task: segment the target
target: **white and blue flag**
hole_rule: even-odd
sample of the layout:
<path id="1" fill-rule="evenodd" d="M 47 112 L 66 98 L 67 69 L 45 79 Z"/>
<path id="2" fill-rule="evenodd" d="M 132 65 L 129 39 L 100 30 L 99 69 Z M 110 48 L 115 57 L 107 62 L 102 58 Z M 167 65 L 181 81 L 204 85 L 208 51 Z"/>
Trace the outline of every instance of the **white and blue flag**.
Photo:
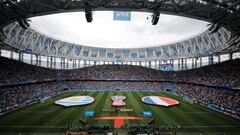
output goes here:
<path id="1" fill-rule="evenodd" d="M 73 106 L 85 105 L 90 104 L 93 102 L 94 102 L 94 98 L 89 96 L 71 96 L 73 97 L 69 97 L 55 101 L 55 104 L 61 105 L 66 107 Z"/>

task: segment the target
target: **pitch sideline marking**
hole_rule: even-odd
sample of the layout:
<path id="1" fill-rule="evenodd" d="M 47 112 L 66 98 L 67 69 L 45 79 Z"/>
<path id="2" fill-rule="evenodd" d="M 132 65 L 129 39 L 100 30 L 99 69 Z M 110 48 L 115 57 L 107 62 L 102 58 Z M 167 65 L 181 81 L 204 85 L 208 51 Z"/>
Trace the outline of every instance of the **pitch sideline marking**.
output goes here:
<path id="1" fill-rule="evenodd" d="M 0 126 L 0 128 L 10 127 L 11 128 L 62 128 L 66 126 Z M 192 127 L 199 128 L 215 128 L 220 127 L 224 128 L 228 127 L 231 128 L 240 127 L 240 126 L 228 126 L 225 125 L 221 126 L 183 126 L 183 128 L 194 128 Z M 163 127 L 168 127 L 166 126 L 160 126 Z"/>

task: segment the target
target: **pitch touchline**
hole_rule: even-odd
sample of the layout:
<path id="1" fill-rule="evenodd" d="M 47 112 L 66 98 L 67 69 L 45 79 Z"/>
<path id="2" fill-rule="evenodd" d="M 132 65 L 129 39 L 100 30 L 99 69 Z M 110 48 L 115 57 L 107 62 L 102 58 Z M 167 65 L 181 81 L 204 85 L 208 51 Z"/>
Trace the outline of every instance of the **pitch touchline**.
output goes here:
<path id="1" fill-rule="evenodd" d="M 0 128 L 8 127 L 17 128 L 25 128 L 23 127 L 29 128 L 27 127 L 32 128 L 30 127 L 35 128 L 57 128 L 55 127 L 60 128 L 66 127 L 64 126 L 0 126 Z"/>
<path id="2" fill-rule="evenodd" d="M 213 128 L 220 127 L 218 128 L 222 127 L 224 128 L 225 127 L 240 127 L 240 126 L 183 126 L 183 128 L 194 128 L 192 127 L 199 128 Z"/>
<path id="3" fill-rule="evenodd" d="M 197 113 L 202 114 L 203 113 L 203 114 L 207 113 L 206 114 L 212 113 L 214 112 L 183 112 L 186 113 L 194 113 L 199 114 Z"/>
<path id="4" fill-rule="evenodd" d="M 0 128 L 10 127 L 11 128 L 62 128 L 66 126 L 0 126 Z M 210 128 L 223 127 L 223 128 L 226 127 L 224 128 L 229 127 L 233 127 L 231 128 L 236 127 L 240 127 L 240 126 L 183 126 L 183 128 L 194 128 L 192 127 L 199 128 Z M 159 126 L 162 127 L 169 127 L 167 126 Z"/>

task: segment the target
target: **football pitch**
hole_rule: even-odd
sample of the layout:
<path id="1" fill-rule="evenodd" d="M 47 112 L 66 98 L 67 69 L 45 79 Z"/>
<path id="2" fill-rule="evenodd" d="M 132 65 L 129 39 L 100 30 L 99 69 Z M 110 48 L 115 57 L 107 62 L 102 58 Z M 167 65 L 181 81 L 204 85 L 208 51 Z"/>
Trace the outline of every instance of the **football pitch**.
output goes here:
<path id="1" fill-rule="evenodd" d="M 214 111 L 205 108 L 196 104 L 190 104 L 189 102 L 185 101 L 178 97 L 162 92 L 69 92 L 48 100 L 43 103 L 36 104 L 0 117 L 0 134 L 17 134 L 21 133 L 44 134 L 63 134 L 62 128 L 66 125 L 71 124 L 77 121 L 81 120 L 85 121 L 89 124 L 98 125 L 109 124 L 113 124 L 113 120 L 96 120 L 93 118 L 104 116 L 134 116 L 143 118 L 143 120 L 125 120 L 124 124 L 128 125 L 135 124 L 147 124 L 152 117 L 154 120 L 152 124 L 162 127 L 170 126 L 170 130 L 179 134 L 222 134 L 231 135 L 233 134 L 240 135 L 240 121 L 238 120 Z M 95 100 L 95 102 L 89 105 L 72 107 L 65 107 L 53 104 L 55 101 L 66 97 L 75 96 L 79 96 L 81 95 L 92 96 Z M 167 97 L 174 99 L 180 102 L 178 106 L 173 106 L 168 108 L 150 105 L 142 103 L 141 98 L 145 96 L 154 96 L 156 95 Z M 114 110 L 115 108 L 110 99 L 113 95 L 122 95 L 128 97 L 124 101 L 128 104 L 121 108 L 134 110 L 131 112 L 104 112 L 103 109 Z M 89 117 L 84 117 L 84 112 L 88 110 L 95 110 L 95 116 Z M 146 117 L 142 115 L 142 111 L 151 111 L 154 115 L 151 117 Z"/>

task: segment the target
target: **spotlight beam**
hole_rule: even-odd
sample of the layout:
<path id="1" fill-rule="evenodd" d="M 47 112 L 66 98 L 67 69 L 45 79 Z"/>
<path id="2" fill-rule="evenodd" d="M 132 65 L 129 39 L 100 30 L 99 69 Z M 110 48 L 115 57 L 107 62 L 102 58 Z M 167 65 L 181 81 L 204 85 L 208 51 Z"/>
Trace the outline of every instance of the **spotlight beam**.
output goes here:
<path id="1" fill-rule="evenodd" d="M 27 29 L 31 26 L 30 25 L 29 20 L 28 20 L 24 18 L 20 18 L 18 21 L 19 24 L 22 28 Z"/>

